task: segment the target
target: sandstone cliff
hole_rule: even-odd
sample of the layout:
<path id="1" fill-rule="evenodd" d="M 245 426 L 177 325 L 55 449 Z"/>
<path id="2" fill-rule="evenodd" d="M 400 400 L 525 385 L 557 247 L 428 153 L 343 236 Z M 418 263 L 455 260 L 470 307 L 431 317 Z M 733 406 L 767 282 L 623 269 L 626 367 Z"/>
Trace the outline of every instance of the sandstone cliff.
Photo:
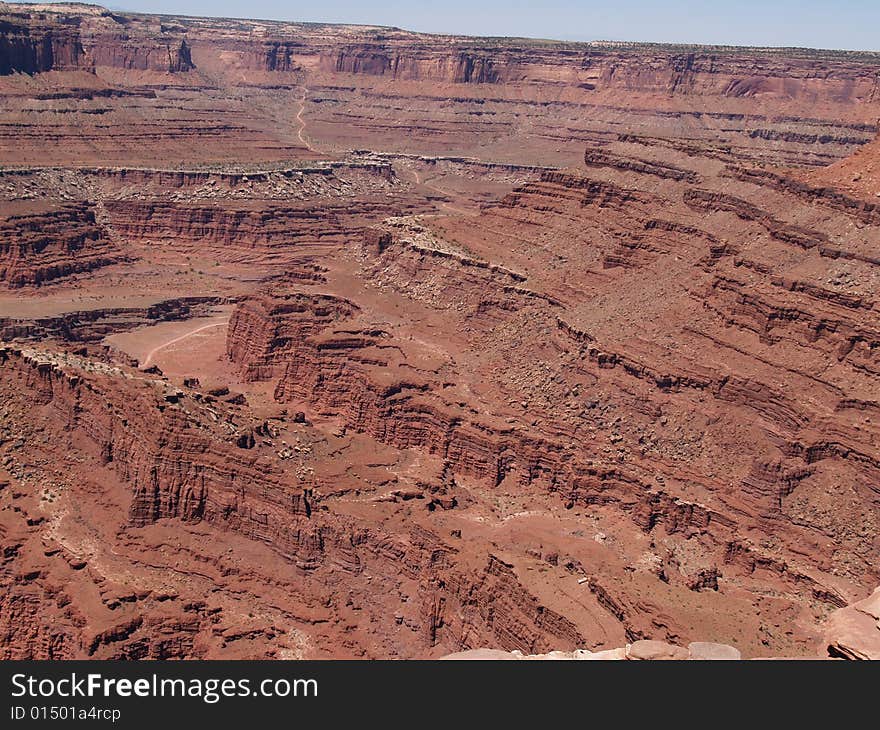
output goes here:
<path id="1" fill-rule="evenodd" d="M 106 233 L 97 222 L 92 208 L 84 203 L 45 207 L 28 203 L 23 205 L 8 205 L 0 220 L 0 280 L 13 287 L 38 285 L 80 272 L 89 271 L 121 260 L 124 254 L 108 240 Z"/>

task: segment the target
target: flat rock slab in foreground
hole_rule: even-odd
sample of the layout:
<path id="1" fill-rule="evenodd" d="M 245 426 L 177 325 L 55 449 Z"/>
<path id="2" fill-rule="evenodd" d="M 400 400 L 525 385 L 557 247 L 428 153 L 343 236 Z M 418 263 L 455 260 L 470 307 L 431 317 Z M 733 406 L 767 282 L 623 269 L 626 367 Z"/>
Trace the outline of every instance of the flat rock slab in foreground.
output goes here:
<path id="1" fill-rule="evenodd" d="M 740 651 L 730 645 L 707 642 L 693 642 L 686 648 L 660 641 L 650 640 L 641 640 L 621 648 L 596 652 L 581 649 L 570 652 L 554 651 L 546 654 L 524 655 L 518 651 L 507 652 L 494 649 L 483 648 L 457 652 L 441 658 L 445 660 L 585 660 L 738 660 L 742 658 Z"/>
<path id="2" fill-rule="evenodd" d="M 848 659 L 867 660 L 880 660 L 880 588 L 876 588 L 869 598 L 836 611 L 829 617 L 825 636 L 829 655 Z"/>

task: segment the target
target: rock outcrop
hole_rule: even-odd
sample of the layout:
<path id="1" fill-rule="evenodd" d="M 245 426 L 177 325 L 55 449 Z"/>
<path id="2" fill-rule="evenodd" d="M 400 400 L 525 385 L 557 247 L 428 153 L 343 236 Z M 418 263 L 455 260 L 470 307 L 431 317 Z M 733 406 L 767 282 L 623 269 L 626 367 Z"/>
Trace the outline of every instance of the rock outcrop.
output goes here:
<path id="1" fill-rule="evenodd" d="M 632 660 L 636 661 L 729 660 L 737 660 L 741 658 L 739 651 L 730 645 L 702 642 L 692 642 L 687 648 L 653 640 L 641 640 L 617 649 L 611 649 L 595 652 L 579 649 L 572 652 L 555 651 L 544 654 L 525 655 L 518 651 L 508 652 L 492 649 L 474 649 L 443 656 L 442 660 L 578 660 L 597 661 Z"/>
<path id="2" fill-rule="evenodd" d="M 4 18 L 0 22 L 0 75 L 19 73 L 33 74 L 56 70 L 72 70 L 88 67 L 80 35 L 81 18 L 77 16 L 35 14 L 4 3 L 0 8 Z"/>
<path id="3" fill-rule="evenodd" d="M 108 238 L 106 232 L 96 220 L 94 210 L 88 204 L 43 205 L 27 203 L 23 204 L 6 204 L 0 218 L 0 281 L 11 287 L 36 286 L 78 273 L 90 271 L 122 260 L 124 255 Z"/>
<path id="4" fill-rule="evenodd" d="M 132 34 L 129 21 L 108 11 L 92 6 L 59 3 L 54 5 L 1 5 L 5 17 L 0 28 L 0 76 L 15 73 L 31 74 L 52 71 L 94 70 L 99 67 L 161 71 L 171 73 L 187 72 L 195 68 L 185 38 L 152 29 L 148 34 Z"/>
<path id="5" fill-rule="evenodd" d="M 831 614 L 825 628 L 825 638 L 828 656 L 838 658 L 861 660 L 880 660 L 880 588 L 876 588 L 869 597 L 838 610 Z"/>
<path id="6" fill-rule="evenodd" d="M 492 555 L 483 567 L 472 571 L 456 564 L 454 547 L 418 527 L 403 536 L 365 527 L 342 515 L 328 512 L 315 479 L 305 481 L 284 469 L 284 457 L 271 459 L 265 449 L 243 448 L 233 427 L 238 408 L 201 395 L 192 396 L 170 388 L 162 379 L 144 379 L 124 366 L 100 364 L 78 355 L 25 348 L 2 348 L 0 354 L 6 428 L 14 428 L 29 411 L 40 415 L 30 428 L 59 440 L 82 441 L 91 460 L 110 470 L 131 490 L 130 506 L 120 529 L 142 528 L 169 519 L 226 529 L 261 544 L 312 584 L 324 572 L 330 585 L 339 579 L 356 582 L 368 572 L 400 575 L 405 584 L 413 583 L 419 646 L 424 652 L 442 640 L 466 646 L 487 639 L 523 651 L 545 650 L 557 643 L 575 645 L 585 640 L 572 623 L 544 606 L 520 584 L 512 566 Z M 94 635 L 95 615 L 66 620 L 51 628 L 44 624 L 47 609 L 38 605 L 39 592 L 12 574 L 4 586 L 4 615 L 17 616 L 33 634 L 28 640 L 12 639 L 13 623 L 7 623 L 2 655 L 71 658 L 86 656 L 171 658 L 203 655 L 192 635 L 211 631 L 209 617 L 196 610 L 187 627 L 158 628 L 154 597 L 131 597 L 132 610 L 117 611 L 118 626 Z M 4 498 L 16 504 L 3 531 L 5 559 L 18 565 L 43 532 L 46 517 L 35 517 L 42 509 L 5 490 Z M 89 566 L 92 579 L 105 572 L 98 555 L 86 555 L 63 544 L 46 550 L 77 571 Z M 395 625 L 381 605 L 385 597 L 360 594 L 359 605 L 388 627 Z M 176 635 L 183 643 L 173 649 L 153 643 L 155 632 Z M 310 602 L 307 593 L 287 600 Z"/>

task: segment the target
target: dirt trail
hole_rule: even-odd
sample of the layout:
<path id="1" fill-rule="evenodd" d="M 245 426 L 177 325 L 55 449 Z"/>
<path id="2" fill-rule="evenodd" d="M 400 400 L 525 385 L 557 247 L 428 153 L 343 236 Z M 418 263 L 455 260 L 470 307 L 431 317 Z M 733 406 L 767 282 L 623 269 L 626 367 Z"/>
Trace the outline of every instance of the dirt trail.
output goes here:
<path id="1" fill-rule="evenodd" d="M 169 340 L 155 347 L 149 352 L 140 367 L 148 367 L 156 353 L 178 342 L 209 328 L 220 326 L 226 326 L 228 323 L 228 319 L 221 322 L 215 322 L 197 327 L 197 328 Z"/>
<path id="2" fill-rule="evenodd" d="M 437 193 L 445 197 L 450 197 L 450 193 L 425 181 L 422 180 L 417 170 L 408 170 L 413 174 L 415 184 Z M 439 206 L 455 214 L 466 215 L 473 215 L 476 211 L 468 210 L 454 206 L 446 202 L 440 201 Z"/>
<path id="3" fill-rule="evenodd" d="M 309 91 L 308 87 L 304 86 L 302 88 L 303 94 L 297 101 L 298 101 L 299 110 L 295 117 L 299 125 L 299 128 L 297 132 L 297 138 L 309 151 L 316 152 L 317 150 L 304 138 L 303 133 L 306 127 L 306 123 L 302 116 L 305 109 L 305 100 Z"/>

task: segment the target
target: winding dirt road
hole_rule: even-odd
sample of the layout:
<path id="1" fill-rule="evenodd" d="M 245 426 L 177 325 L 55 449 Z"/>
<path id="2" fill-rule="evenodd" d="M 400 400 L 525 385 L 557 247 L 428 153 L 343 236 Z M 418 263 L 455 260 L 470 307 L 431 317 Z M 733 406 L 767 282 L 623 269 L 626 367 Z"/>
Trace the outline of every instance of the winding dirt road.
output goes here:
<path id="1" fill-rule="evenodd" d="M 422 181 L 418 171 L 414 170 L 407 170 L 413 174 L 416 185 L 420 185 L 425 188 L 446 197 L 450 197 L 450 193 L 429 183 L 426 181 Z M 446 202 L 439 201 L 439 207 L 443 208 L 455 214 L 472 215 L 476 212 L 454 206 Z"/>
<path id="2" fill-rule="evenodd" d="M 216 322 L 200 326 L 188 332 L 171 339 L 155 347 L 149 352 L 140 367 L 145 367 L 149 366 L 154 356 L 160 351 L 168 347 L 192 336 L 202 331 L 214 327 L 228 325 L 228 319 L 221 322 Z"/>
<path id="3" fill-rule="evenodd" d="M 303 133 L 306 127 L 306 122 L 302 117 L 305 107 L 305 100 L 309 91 L 308 87 L 305 86 L 301 87 L 303 92 L 301 97 L 298 100 L 299 110 L 295 117 L 299 125 L 299 128 L 297 132 L 297 138 L 309 151 L 316 152 L 317 150 L 304 138 Z"/>

